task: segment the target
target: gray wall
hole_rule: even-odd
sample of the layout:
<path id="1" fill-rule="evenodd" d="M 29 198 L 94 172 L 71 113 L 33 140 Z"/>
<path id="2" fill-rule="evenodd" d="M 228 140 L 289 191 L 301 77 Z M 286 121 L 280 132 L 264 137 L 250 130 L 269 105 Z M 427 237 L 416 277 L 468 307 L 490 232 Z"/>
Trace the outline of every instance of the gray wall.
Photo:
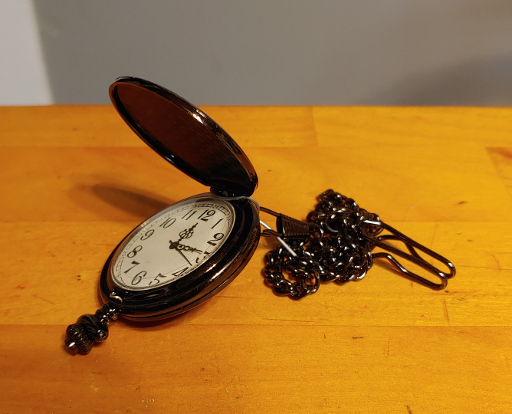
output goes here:
<path id="1" fill-rule="evenodd" d="M 0 105 L 28 105 L 47 104 L 52 102 L 52 96 L 44 62 L 41 45 L 39 41 L 38 28 L 34 11 L 30 0 L 0 0 Z"/>
<path id="2" fill-rule="evenodd" d="M 409 105 L 510 105 L 512 101 L 512 1 L 484 0 L 272 0 L 119 0 L 33 0 L 45 70 L 51 91 L 51 101 L 57 103 L 102 103 L 108 101 L 107 87 L 117 77 L 123 75 L 140 76 L 164 85 L 197 104 L 230 104 Z"/>

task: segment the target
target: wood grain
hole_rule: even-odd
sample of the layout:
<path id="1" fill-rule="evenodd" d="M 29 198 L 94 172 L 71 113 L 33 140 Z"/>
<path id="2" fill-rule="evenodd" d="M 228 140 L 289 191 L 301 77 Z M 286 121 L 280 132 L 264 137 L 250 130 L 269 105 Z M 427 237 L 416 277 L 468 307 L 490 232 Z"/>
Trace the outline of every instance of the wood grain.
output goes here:
<path id="1" fill-rule="evenodd" d="M 315 196 L 329 187 L 354 198 L 362 207 L 379 214 L 383 220 L 455 262 L 457 274 L 444 291 L 431 291 L 400 276 L 384 262 L 378 260 L 364 280 L 343 285 L 323 284 L 316 294 L 298 302 L 273 295 L 262 278 L 263 256 L 274 243 L 263 239 L 250 263 L 233 283 L 205 304 L 175 319 L 145 326 L 120 320 L 111 325 L 110 338 L 87 356 L 68 356 L 62 345 L 66 326 L 81 314 L 95 311 L 101 305 L 96 291 L 100 270 L 114 246 L 138 223 L 170 203 L 207 190 L 165 162 L 136 137 L 109 106 L 0 107 L 0 188 L 3 196 L 0 205 L 0 277 L 3 282 L 0 299 L 0 393 L 2 413 L 204 412 L 227 413 L 290 412 L 403 413 L 430 412 L 501 413 L 510 412 L 512 381 L 512 108 L 204 107 L 242 146 L 258 171 L 259 185 L 254 196 L 262 205 L 303 220 L 315 203 Z"/>

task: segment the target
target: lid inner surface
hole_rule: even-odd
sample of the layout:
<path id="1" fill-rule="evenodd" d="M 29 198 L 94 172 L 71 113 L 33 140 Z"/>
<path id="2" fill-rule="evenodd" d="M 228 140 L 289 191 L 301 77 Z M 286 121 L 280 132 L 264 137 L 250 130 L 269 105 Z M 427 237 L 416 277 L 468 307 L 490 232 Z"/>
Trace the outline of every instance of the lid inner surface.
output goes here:
<path id="1" fill-rule="evenodd" d="M 116 84 L 112 94 L 114 104 L 123 118 L 138 135 L 151 147 L 167 160 L 198 181 L 215 189 L 238 195 L 252 195 L 258 180 L 253 166 L 234 140 L 212 120 L 199 110 L 177 96 L 163 89 L 169 95 L 164 97 L 158 93 L 137 85 L 121 82 Z"/>

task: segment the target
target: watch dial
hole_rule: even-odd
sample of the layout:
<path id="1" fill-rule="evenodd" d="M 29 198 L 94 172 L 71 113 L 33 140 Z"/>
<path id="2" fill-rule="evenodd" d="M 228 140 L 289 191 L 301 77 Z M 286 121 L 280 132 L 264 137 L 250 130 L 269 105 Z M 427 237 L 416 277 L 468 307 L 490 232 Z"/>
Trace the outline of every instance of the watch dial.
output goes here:
<path id="1" fill-rule="evenodd" d="M 231 204 L 218 199 L 204 198 L 187 200 L 171 206 L 148 219 L 132 232 L 119 248 L 114 257 L 110 269 L 110 273 L 115 284 L 124 289 L 134 291 L 144 290 L 161 287 L 187 275 L 205 263 L 214 253 L 218 251 L 227 239 L 232 230 L 235 217 L 235 212 Z"/>

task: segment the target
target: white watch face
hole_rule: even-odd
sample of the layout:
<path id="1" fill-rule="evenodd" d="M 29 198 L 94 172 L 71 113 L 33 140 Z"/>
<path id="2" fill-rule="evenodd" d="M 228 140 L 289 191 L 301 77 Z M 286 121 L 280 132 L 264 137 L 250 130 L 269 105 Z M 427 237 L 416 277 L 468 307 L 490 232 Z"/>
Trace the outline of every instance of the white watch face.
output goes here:
<path id="1" fill-rule="evenodd" d="M 172 282 L 189 274 L 207 261 L 224 244 L 232 230 L 235 218 L 235 212 L 231 204 L 218 199 L 203 199 L 186 200 L 171 206 L 145 221 L 137 228 L 120 247 L 113 259 L 110 268 L 111 275 L 115 284 L 124 289 L 134 291 L 157 288 Z"/>

